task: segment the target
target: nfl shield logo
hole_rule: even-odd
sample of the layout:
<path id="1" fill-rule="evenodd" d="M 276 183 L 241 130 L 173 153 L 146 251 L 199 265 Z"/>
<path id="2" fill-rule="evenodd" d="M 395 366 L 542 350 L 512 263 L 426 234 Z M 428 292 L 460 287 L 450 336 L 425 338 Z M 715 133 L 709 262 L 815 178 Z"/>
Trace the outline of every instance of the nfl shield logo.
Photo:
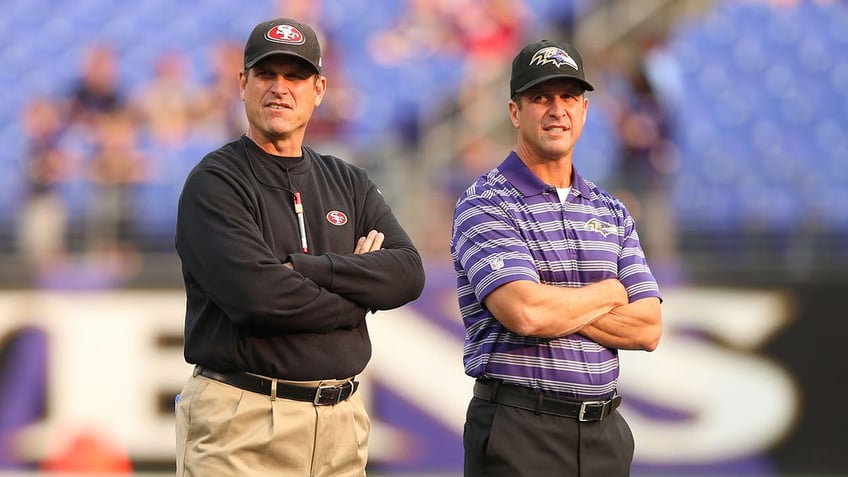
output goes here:
<path id="1" fill-rule="evenodd" d="M 504 263 L 503 259 L 497 256 L 493 257 L 488 258 L 490 268 L 494 271 L 495 271 L 499 270 L 504 267 Z"/>

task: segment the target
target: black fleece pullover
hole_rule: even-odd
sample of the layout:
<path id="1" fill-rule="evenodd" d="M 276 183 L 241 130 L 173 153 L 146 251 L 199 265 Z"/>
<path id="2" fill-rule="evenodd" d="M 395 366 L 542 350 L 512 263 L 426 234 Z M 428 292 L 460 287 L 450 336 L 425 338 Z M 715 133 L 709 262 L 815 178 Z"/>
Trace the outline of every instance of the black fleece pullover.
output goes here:
<path id="1" fill-rule="evenodd" d="M 188 176 L 179 202 L 175 246 L 181 260 L 187 298 L 185 326 L 185 360 L 220 372 L 243 371 L 289 380 L 312 380 L 346 378 L 362 372 L 371 356 L 371 344 L 365 319 L 368 311 L 394 309 L 419 297 L 425 283 L 420 254 L 365 171 L 330 155 L 321 155 L 304 145 L 302 159 L 274 156 L 263 151 L 246 136 L 206 155 Z M 353 255 L 356 240 L 373 229 L 386 234 L 381 251 Z M 293 201 L 293 191 L 301 193 L 309 253 L 303 253 Z M 291 261 L 293 270 L 282 265 Z"/>

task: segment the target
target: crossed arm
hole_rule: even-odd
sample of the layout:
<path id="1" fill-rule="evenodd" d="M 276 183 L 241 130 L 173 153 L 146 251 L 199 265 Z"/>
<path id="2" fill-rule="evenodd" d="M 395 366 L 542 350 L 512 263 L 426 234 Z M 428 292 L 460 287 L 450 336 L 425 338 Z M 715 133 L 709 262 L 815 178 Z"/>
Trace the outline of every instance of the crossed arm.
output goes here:
<path id="1" fill-rule="evenodd" d="M 381 249 L 385 237 L 383 233 L 375 230 L 372 230 L 365 236 L 360 237 L 355 245 L 354 254 L 362 254 L 379 250 Z M 293 270 L 294 266 L 291 262 L 285 262 L 284 266 Z"/>
<path id="2" fill-rule="evenodd" d="M 608 279 L 579 288 L 567 288 L 521 280 L 511 282 L 498 287 L 485 298 L 484 304 L 507 329 L 522 336 L 553 338 L 575 333 L 581 334 L 602 345 L 613 348 L 652 351 L 657 347 L 661 334 L 661 314 L 660 303 L 657 298 L 645 298 L 630 303 L 623 285 L 616 279 Z"/>

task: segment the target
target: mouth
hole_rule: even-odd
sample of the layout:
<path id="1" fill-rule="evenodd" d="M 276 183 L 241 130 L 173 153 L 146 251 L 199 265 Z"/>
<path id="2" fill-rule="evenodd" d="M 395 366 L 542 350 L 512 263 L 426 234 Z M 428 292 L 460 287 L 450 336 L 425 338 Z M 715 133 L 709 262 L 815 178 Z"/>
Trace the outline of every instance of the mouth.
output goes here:
<path id="1" fill-rule="evenodd" d="M 265 104 L 265 107 L 272 110 L 278 110 L 282 111 L 283 110 L 292 109 L 292 106 L 286 103 L 276 102 L 269 102 Z"/>
<path id="2" fill-rule="evenodd" d="M 563 133 L 571 129 L 565 126 L 555 125 L 551 125 L 553 126 L 549 126 L 542 128 L 546 131 L 551 133 L 558 134 Z"/>

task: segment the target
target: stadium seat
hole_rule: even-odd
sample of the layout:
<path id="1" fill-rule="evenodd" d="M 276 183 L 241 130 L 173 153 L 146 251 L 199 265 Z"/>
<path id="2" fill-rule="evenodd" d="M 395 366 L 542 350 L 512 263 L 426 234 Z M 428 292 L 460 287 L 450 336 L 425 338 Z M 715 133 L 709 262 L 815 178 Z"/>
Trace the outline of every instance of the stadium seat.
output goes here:
<path id="1" fill-rule="evenodd" d="M 715 208 L 677 207 L 679 221 L 690 230 L 708 229 L 718 226 L 714 220 L 755 223 L 778 232 L 783 231 L 802 214 L 826 213 L 818 208 L 819 196 L 798 193 L 797 188 L 819 178 L 822 190 L 838 190 L 847 183 L 835 173 L 833 164 L 845 163 L 846 149 L 843 128 L 836 125 L 848 123 L 848 58 L 845 35 L 848 13 L 843 3 L 803 2 L 791 7 L 775 8 L 759 2 L 722 2 L 706 19 L 684 26 L 670 38 L 670 50 L 680 62 L 687 87 L 674 108 L 682 117 L 678 138 L 683 156 L 680 181 L 686 178 L 686 187 L 676 189 L 676 200 L 688 200 L 695 189 L 720 186 L 731 189 L 741 202 L 738 214 L 716 214 Z M 827 209 L 828 218 L 848 216 L 848 207 Z"/>

